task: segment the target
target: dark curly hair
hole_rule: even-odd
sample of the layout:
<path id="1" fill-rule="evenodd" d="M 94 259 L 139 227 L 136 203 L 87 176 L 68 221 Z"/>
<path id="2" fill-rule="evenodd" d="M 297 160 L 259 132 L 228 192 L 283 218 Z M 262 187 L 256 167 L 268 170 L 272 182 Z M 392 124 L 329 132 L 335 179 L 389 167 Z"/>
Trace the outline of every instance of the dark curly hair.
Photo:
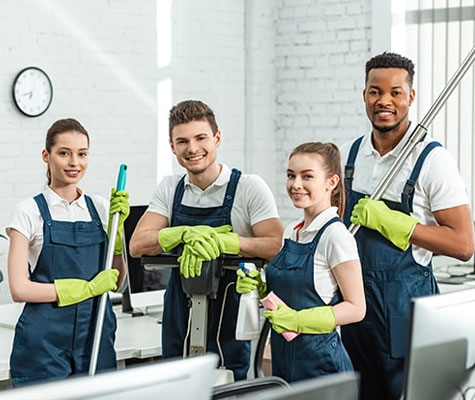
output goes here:
<path id="1" fill-rule="evenodd" d="M 408 82 L 412 88 L 414 73 L 414 65 L 411 60 L 396 53 L 385 52 L 374 57 L 367 61 L 365 68 L 366 73 L 365 82 L 369 81 L 368 80 L 368 75 L 371 69 L 380 68 L 398 68 L 405 69 L 408 73 Z"/>
<path id="2" fill-rule="evenodd" d="M 186 100 L 181 102 L 180 102 L 172 107 L 169 113 L 169 136 L 172 141 L 172 130 L 177 125 L 188 123 L 192 121 L 200 121 L 207 120 L 211 128 L 214 136 L 218 130 L 217 124 L 213 110 L 205 103 L 199 100 Z"/>

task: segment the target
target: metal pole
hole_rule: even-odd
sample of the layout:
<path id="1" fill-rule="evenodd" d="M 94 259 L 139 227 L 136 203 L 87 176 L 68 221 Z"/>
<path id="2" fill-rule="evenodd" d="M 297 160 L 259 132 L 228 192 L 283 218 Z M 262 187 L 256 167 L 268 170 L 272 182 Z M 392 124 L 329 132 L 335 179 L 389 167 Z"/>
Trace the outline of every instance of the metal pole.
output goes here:
<path id="1" fill-rule="evenodd" d="M 422 120 L 415 128 L 401 152 L 376 188 L 374 193 L 370 197 L 371 200 L 379 200 L 393 181 L 402 168 L 403 164 L 416 146 L 420 142 L 424 139 L 427 133 L 427 129 L 440 110 L 445 104 L 451 94 L 475 60 L 475 46 L 474 46 L 437 98 Z M 350 233 L 356 235 L 360 225 L 351 224 L 349 228 Z"/>
<path id="2" fill-rule="evenodd" d="M 100 344 L 104 319 L 105 312 L 105 308 L 107 303 L 107 292 L 102 294 L 99 300 L 99 305 L 97 315 L 95 333 L 92 350 L 91 358 L 89 368 L 89 375 L 95 375 Z M 110 236 L 106 259 L 106 264 L 105 269 L 111 269 L 114 255 L 114 250 L 118 224 L 119 220 L 119 213 L 113 214 L 113 216 Z"/>
<path id="3" fill-rule="evenodd" d="M 98 355 L 99 351 L 105 312 L 105 308 L 107 303 L 107 292 L 102 294 L 99 300 L 98 312 L 97 312 L 95 332 L 88 374 L 91 376 L 95 374 L 96 370 Z M 111 269 L 113 261 L 117 231 L 119 220 L 119 211 L 112 216 L 111 228 L 106 258 L 105 269 Z M 127 168 L 126 164 L 121 164 L 119 171 L 118 178 L 116 187 L 118 191 L 125 189 L 126 174 Z"/>

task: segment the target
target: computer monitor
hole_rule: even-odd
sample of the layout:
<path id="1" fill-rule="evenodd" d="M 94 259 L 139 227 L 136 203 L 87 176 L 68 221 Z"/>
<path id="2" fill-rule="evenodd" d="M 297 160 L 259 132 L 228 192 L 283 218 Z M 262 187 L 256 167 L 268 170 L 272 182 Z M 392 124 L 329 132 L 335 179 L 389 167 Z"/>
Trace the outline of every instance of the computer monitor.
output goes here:
<path id="1" fill-rule="evenodd" d="M 408 353 L 406 359 L 404 393 L 404 399 L 409 400 L 458 399 L 461 394 L 469 386 L 473 386 L 475 377 L 475 289 L 469 289 L 443 294 L 416 298 L 411 301 L 410 318 L 410 331 L 408 341 Z"/>
<path id="2" fill-rule="evenodd" d="M 323 376 L 303 381 L 293 384 L 288 388 L 284 388 L 270 389 L 265 391 L 257 392 L 247 396 L 239 397 L 240 400 L 285 400 L 289 399 L 296 400 L 358 400 L 359 375 L 355 372 L 346 372 Z"/>
<path id="3" fill-rule="evenodd" d="M 135 258 L 130 256 L 128 251 L 129 247 L 130 239 L 139 220 L 146 210 L 148 206 L 141 205 L 137 206 L 131 206 L 129 215 L 124 224 L 124 242 L 125 240 L 124 253 L 128 272 L 127 279 L 127 294 L 130 298 L 130 304 L 132 309 L 146 312 L 148 308 L 160 308 L 163 304 L 164 294 L 168 281 L 170 272 L 169 268 L 146 270 L 141 264 L 140 258 Z"/>
<path id="4" fill-rule="evenodd" d="M 26 387 L 2 391 L 1 396 L 2 400 L 102 400 L 116 400 L 181 399 L 206 400 L 211 399 L 212 386 L 216 378 L 216 367 L 218 363 L 218 357 L 212 353 L 206 355 L 171 361 L 163 361 L 143 366 L 132 367 L 122 370 L 103 373 L 93 376 L 72 377 L 65 380 L 34 385 Z"/>

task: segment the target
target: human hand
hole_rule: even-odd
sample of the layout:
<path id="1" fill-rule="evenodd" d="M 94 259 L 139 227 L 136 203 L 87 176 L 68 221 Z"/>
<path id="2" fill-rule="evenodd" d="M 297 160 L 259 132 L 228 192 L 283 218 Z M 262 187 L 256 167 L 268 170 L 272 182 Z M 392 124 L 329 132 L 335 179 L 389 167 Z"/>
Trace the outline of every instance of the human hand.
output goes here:
<path id="1" fill-rule="evenodd" d="M 382 200 L 371 200 L 368 198 L 362 198 L 355 206 L 352 212 L 350 219 L 353 224 L 361 225 L 379 232 L 387 239 L 400 249 L 405 250 L 409 247 L 409 240 L 413 230 L 418 221 L 417 219 L 402 212 L 390 209 Z"/>
<path id="2" fill-rule="evenodd" d="M 128 200 L 129 196 L 128 192 L 124 190 L 118 191 L 112 187 L 110 199 L 109 214 L 108 233 L 108 237 L 110 237 L 110 233 L 113 215 L 119 212 L 119 217 L 116 237 L 114 251 L 115 255 L 123 253 L 123 231 L 124 223 L 126 219 L 130 213 L 130 205 Z"/>
<path id="3" fill-rule="evenodd" d="M 201 274 L 202 264 L 204 260 L 194 249 L 191 245 L 185 243 L 182 254 L 178 259 L 180 266 L 180 272 L 186 279 L 190 278 L 199 277 Z"/>
<path id="4" fill-rule="evenodd" d="M 266 283 L 262 280 L 260 271 L 256 270 L 251 271 L 247 274 L 239 268 L 236 272 L 237 276 L 236 287 L 236 292 L 240 294 L 245 294 L 250 292 L 253 290 L 257 290 L 260 298 L 265 297 L 267 291 L 267 287 Z"/>

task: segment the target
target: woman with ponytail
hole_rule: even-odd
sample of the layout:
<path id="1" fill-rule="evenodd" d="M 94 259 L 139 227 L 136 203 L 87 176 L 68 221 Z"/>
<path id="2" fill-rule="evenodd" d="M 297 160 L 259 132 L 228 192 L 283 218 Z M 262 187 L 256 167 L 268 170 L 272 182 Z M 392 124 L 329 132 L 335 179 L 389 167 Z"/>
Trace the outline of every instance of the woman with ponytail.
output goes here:
<path id="1" fill-rule="evenodd" d="M 266 269 L 266 283 L 255 272 L 245 276 L 242 271 L 238 271 L 237 290 L 241 294 L 257 288 L 261 296 L 271 291 L 278 297 L 276 310 L 263 312 L 273 326 L 271 341 L 273 374 L 291 382 L 354 369 L 341 341 L 337 326 L 357 322 L 363 319 L 366 309 L 361 269 L 356 242 L 340 219 L 343 215 L 345 202 L 339 150 L 333 143 L 310 142 L 297 146 L 290 155 L 287 171 L 287 192 L 295 207 L 304 210 L 303 217 L 289 225 L 285 230 L 283 246 L 279 254 L 274 258 Z M 300 334 L 290 341 L 280 333 L 292 331 Z"/>
<path id="2" fill-rule="evenodd" d="M 88 167 L 89 153 L 89 134 L 77 120 L 69 118 L 56 121 L 47 132 L 42 158 L 47 167 L 47 187 L 37 196 L 28 198 L 18 203 L 6 230 L 10 238 L 8 261 L 9 284 L 12 297 L 15 302 L 26 302 L 16 326 L 10 365 L 13 386 L 20 386 L 40 381 L 62 379 L 74 374 L 80 374 L 88 371 L 92 348 L 99 296 L 122 285 L 126 274 L 122 245 L 123 224 L 129 213 L 128 192 L 112 190 L 110 201 L 98 196 L 88 195 L 78 186 Z M 116 368 L 116 357 L 114 346 L 116 321 L 109 298 L 106 306 L 97 367 L 97 371 Z M 108 221 L 118 211 L 119 221 L 112 269 L 104 269 L 107 246 Z"/>

